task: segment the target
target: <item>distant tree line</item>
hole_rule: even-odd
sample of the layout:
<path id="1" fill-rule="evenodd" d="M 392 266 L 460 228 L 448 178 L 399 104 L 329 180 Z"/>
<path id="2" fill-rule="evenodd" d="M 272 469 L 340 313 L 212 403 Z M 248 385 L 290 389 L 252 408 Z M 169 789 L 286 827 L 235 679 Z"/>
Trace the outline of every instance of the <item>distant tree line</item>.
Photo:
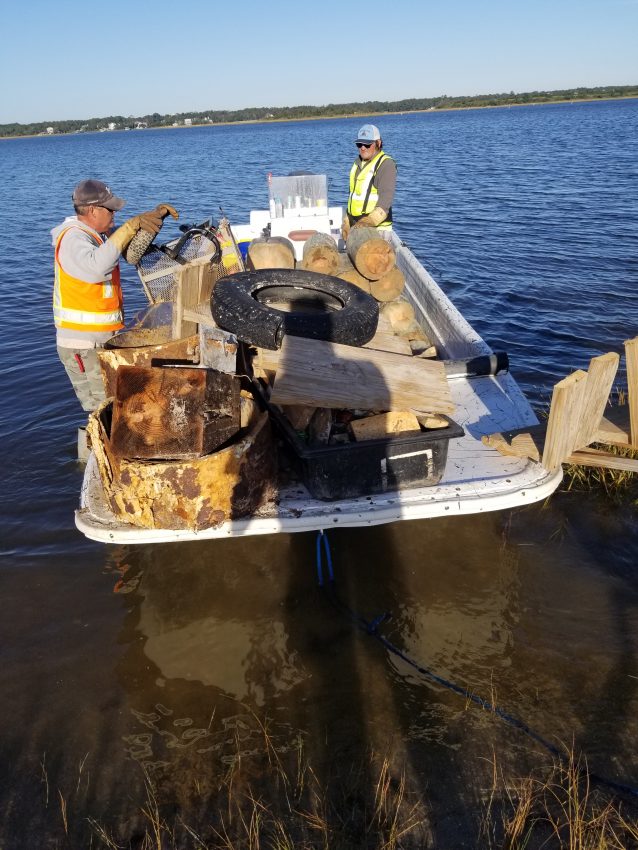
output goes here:
<path id="1" fill-rule="evenodd" d="M 165 127 L 188 124 L 199 125 L 262 121 L 275 121 L 328 117 L 343 117 L 363 115 L 475 107 L 488 107 L 521 104 L 561 102 L 567 101 L 638 97 L 638 85 L 632 86 L 613 86 L 519 93 L 515 92 L 456 97 L 412 98 L 393 102 L 373 101 L 312 106 L 304 105 L 288 107 L 254 107 L 237 110 L 212 110 L 164 115 L 157 113 L 139 116 L 127 116 L 115 115 L 98 118 L 44 122 L 0 124 L 0 136 L 4 137 L 91 132 L 152 127 Z"/>

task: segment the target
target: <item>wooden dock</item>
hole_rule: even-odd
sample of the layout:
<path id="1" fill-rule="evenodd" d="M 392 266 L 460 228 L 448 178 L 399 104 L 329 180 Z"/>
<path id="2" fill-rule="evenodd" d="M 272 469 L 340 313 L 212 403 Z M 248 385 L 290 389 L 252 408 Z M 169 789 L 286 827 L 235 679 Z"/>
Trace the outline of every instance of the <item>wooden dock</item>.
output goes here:
<path id="1" fill-rule="evenodd" d="M 624 343 L 628 384 L 626 405 L 611 405 L 609 398 L 621 357 L 612 352 L 592 358 L 587 371 L 577 370 L 559 382 L 554 386 L 548 419 L 546 423 L 530 428 L 484 436 L 482 441 L 504 455 L 529 458 L 542 464 L 548 471 L 553 471 L 563 464 L 574 464 L 634 472 L 638 472 L 638 459 L 623 456 L 604 448 L 593 448 L 592 444 L 638 450 L 638 336 Z"/>

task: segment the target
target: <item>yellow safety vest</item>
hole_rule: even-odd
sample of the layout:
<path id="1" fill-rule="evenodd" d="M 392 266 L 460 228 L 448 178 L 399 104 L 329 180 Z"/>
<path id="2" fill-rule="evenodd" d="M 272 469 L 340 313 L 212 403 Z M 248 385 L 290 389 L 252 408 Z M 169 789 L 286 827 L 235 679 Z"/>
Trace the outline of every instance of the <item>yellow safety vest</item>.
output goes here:
<path id="1" fill-rule="evenodd" d="M 54 260 L 55 278 L 53 296 L 53 307 L 55 327 L 95 332 L 116 331 L 123 327 L 123 302 L 119 264 L 114 268 L 110 276 L 100 283 L 89 283 L 73 277 L 62 268 L 59 258 L 60 245 L 65 234 L 76 224 L 64 230 L 57 239 Z M 99 246 L 104 241 L 96 234 L 82 227 L 78 227 L 93 239 Z"/>
<path id="2" fill-rule="evenodd" d="M 373 184 L 373 179 L 383 161 L 391 158 L 381 150 L 373 159 L 365 163 L 357 173 L 358 162 L 353 163 L 350 175 L 350 194 L 348 204 L 348 214 L 355 221 L 363 216 L 369 214 L 378 204 L 378 193 L 376 188 Z M 387 218 L 377 228 L 392 229 L 392 210 L 389 209 Z"/>

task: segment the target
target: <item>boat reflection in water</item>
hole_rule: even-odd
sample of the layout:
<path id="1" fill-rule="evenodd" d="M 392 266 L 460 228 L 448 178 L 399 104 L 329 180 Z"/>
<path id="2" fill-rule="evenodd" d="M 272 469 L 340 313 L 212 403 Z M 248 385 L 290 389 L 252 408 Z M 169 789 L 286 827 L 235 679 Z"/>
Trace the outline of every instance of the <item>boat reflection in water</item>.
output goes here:
<path id="1" fill-rule="evenodd" d="M 489 787 L 489 752 L 507 743 L 516 771 L 534 762 L 528 741 L 486 712 L 471 710 L 460 696 L 430 682 L 360 629 L 353 614 L 371 620 L 386 611 L 392 616 L 381 625 L 383 636 L 426 668 L 488 697 L 496 692 L 506 705 L 526 702 L 515 692 L 524 682 L 526 671 L 511 672 L 520 612 L 518 558 L 503 536 L 503 516 L 491 515 L 472 519 L 433 520 L 330 533 L 338 602 L 316 583 L 314 535 L 281 535 L 265 537 L 259 549 L 243 540 L 180 545 L 181 561 L 176 564 L 173 546 L 127 548 L 128 580 L 137 572 L 140 584 L 126 598 L 132 609 L 121 641 L 128 647 L 119 667 L 120 680 L 129 693 L 130 715 L 123 741 L 127 755 L 151 776 L 163 794 L 191 808 L 194 783 L 211 791 L 221 768 L 241 763 L 255 782 L 267 788 L 272 779 L 271 754 L 292 770 L 302 750 L 321 784 L 341 783 L 356 770 L 358 793 L 372 805 L 379 776 L 375 758 L 389 757 L 393 775 L 405 774 L 415 790 L 426 788 L 433 809 L 451 800 L 468 809 L 467 790 L 485 772 L 483 787 Z"/>

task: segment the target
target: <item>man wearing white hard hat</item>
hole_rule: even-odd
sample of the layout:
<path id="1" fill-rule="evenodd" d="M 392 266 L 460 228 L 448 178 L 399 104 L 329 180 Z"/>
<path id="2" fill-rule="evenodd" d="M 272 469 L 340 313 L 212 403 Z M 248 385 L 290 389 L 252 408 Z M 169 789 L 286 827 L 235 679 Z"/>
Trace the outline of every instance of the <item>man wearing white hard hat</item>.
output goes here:
<path id="1" fill-rule="evenodd" d="M 347 214 L 344 218 L 342 228 L 342 237 L 346 240 L 351 227 L 363 226 L 384 229 L 392 229 L 392 205 L 396 184 L 397 169 L 395 161 L 383 151 L 383 144 L 379 130 L 375 125 L 367 124 L 360 128 L 355 144 L 360 154 L 353 164 L 350 174 L 349 194 Z"/>

